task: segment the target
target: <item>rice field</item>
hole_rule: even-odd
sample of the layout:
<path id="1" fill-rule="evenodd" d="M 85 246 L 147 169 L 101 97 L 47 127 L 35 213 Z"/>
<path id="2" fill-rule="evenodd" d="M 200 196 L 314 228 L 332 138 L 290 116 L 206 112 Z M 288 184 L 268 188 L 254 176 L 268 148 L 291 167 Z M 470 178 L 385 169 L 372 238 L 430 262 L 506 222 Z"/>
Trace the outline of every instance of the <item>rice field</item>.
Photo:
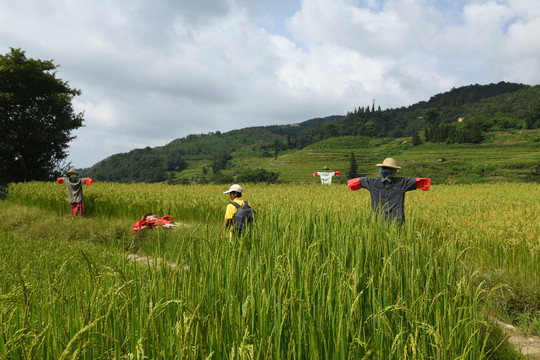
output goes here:
<path id="1" fill-rule="evenodd" d="M 485 359 L 502 348 L 500 339 L 492 337 L 491 319 L 499 310 L 498 296 L 512 281 L 532 289 L 540 289 L 540 184 L 514 183 L 432 186 L 429 192 L 413 191 L 406 194 L 406 223 L 400 227 L 383 225 L 371 215 L 368 191 L 350 192 L 346 185 L 244 185 L 244 196 L 258 213 L 250 236 L 228 243 L 219 240 L 228 186 L 205 185 L 189 186 L 96 183 L 84 188 L 87 216 L 71 220 L 65 187 L 54 183 L 30 182 L 9 187 L 9 200 L 0 207 L 3 220 L 0 231 L 0 359 L 170 359 L 175 358 L 236 359 L 287 358 L 339 359 Z M 149 210 L 159 215 L 169 214 L 184 227 L 173 230 L 166 229 L 134 234 L 130 226 Z M 156 261 L 130 261 L 130 253 L 143 251 Z"/>

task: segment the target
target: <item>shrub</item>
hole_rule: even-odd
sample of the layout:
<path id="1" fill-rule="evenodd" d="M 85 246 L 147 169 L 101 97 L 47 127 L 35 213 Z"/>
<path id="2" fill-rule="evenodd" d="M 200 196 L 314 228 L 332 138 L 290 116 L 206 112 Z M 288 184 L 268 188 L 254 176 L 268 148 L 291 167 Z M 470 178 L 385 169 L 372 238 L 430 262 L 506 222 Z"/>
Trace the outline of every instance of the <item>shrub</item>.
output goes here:
<path id="1" fill-rule="evenodd" d="M 279 174 L 275 172 L 271 172 L 262 168 L 257 169 L 250 169 L 244 170 L 237 175 L 237 182 L 263 183 L 277 183 L 278 181 Z"/>
<path id="2" fill-rule="evenodd" d="M 533 167 L 530 174 L 529 181 L 534 182 L 540 183 L 540 161 L 537 165 L 533 166 Z"/>

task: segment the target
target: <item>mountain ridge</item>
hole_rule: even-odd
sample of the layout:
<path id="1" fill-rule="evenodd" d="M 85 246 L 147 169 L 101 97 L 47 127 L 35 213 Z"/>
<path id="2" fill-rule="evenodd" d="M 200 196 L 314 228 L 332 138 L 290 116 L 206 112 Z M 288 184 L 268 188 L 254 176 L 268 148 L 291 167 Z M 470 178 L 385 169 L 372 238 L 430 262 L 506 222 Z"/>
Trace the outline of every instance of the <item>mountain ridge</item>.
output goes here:
<path id="1" fill-rule="evenodd" d="M 382 110 L 373 106 L 358 107 L 344 115 L 334 115 L 283 125 L 252 126 L 222 133 L 218 131 L 205 134 L 192 134 L 174 140 L 163 146 L 135 149 L 125 153 L 115 154 L 82 171 L 86 175 L 101 181 L 128 182 L 161 182 L 167 180 L 172 183 L 189 178 L 194 181 L 223 182 L 234 180 L 234 173 L 254 167 L 264 168 L 269 159 L 302 150 L 325 139 L 356 136 L 360 142 L 368 143 L 373 139 L 394 139 L 409 137 L 416 142 L 451 143 L 481 143 L 488 131 L 534 129 L 539 127 L 540 109 L 540 86 L 500 82 L 496 84 L 480 85 L 476 84 L 455 88 L 406 107 Z M 359 143 L 358 148 L 365 147 Z"/>

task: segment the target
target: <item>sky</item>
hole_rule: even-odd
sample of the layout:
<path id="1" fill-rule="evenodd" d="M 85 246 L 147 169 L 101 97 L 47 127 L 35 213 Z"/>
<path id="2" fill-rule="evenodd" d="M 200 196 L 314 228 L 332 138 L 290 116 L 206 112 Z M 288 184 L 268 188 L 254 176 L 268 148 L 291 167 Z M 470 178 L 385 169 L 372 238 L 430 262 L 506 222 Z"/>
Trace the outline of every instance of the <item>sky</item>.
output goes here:
<path id="1" fill-rule="evenodd" d="M 7 54 L 12 47 L 24 50 L 27 58 L 50 60 L 58 67 L 56 76 L 83 93 L 73 99 L 75 111 L 84 113 L 84 126 L 72 132 L 77 137 L 69 145 L 68 162 L 77 169 L 89 167 L 111 155 L 138 148 L 161 146 L 188 135 L 231 130 L 260 125 L 284 125 L 332 115 L 342 115 L 373 103 L 383 109 L 407 106 L 460 86 L 508 81 L 532 85 L 540 84 L 540 0 L 152 0 L 0 0 L 0 54 Z"/>

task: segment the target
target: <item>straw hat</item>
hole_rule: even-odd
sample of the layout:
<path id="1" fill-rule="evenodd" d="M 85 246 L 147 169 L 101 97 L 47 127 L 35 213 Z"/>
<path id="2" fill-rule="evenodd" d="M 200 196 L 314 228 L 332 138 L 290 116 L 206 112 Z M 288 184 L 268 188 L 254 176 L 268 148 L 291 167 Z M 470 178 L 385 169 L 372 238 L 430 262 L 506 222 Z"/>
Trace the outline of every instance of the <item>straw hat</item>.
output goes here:
<path id="1" fill-rule="evenodd" d="M 394 158 L 385 158 L 382 164 L 376 164 L 377 167 L 387 167 L 395 169 L 403 169 L 399 166 L 398 166 Z"/>
<path id="2" fill-rule="evenodd" d="M 76 174 L 74 175 L 79 175 L 79 172 L 76 171 L 75 168 L 70 168 L 67 173 L 67 175 Z"/>
<path id="3" fill-rule="evenodd" d="M 324 170 L 329 170 L 328 166 L 324 166 L 323 169 Z"/>
<path id="4" fill-rule="evenodd" d="M 242 193 L 243 191 L 242 187 L 236 183 L 229 188 L 230 189 L 224 192 L 225 193 L 229 193 L 233 192 Z"/>

